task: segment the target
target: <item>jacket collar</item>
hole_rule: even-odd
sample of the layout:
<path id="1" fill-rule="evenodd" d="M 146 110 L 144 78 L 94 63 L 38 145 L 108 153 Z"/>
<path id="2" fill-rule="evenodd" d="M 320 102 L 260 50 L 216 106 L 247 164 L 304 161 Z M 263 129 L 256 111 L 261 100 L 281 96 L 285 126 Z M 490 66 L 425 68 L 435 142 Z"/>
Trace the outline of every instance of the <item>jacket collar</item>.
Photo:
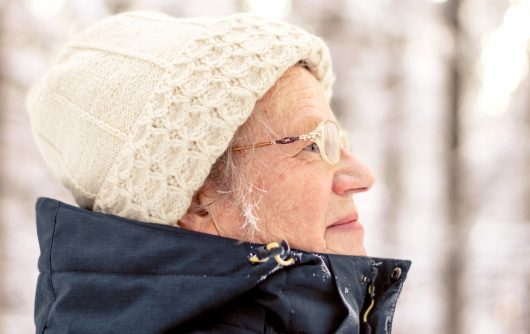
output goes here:
<path id="1" fill-rule="evenodd" d="M 126 331 L 157 332 L 162 328 L 177 327 L 195 320 L 222 307 L 242 295 L 251 293 L 253 302 L 274 312 L 274 320 L 282 330 L 317 332 L 328 332 L 330 328 L 336 328 L 338 332 L 358 331 L 364 313 L 370 308 L 367 318 L 374 328 L 382 328 L 391 325 L 396 300 L 410 266 L 410 261 L 369 257 L 311 253 L 294 250 L 280 254 L 283 259 L 295 258 L 295 264 L 285 267 L 278 264 L 272 255 L 265 261 L 255 264 L 249 263 L 249 257 L 258 253 L 263 260 L 264 245 L 239 242 L 235 240 L 157 224 L 151 224 L 107 214 L 94 212 L 42 197 L 37 200 L 37 227 L 41 252 L 39 263 L 40 278 L 37 293 L 35 316 L 37 328 L 47 326 L 98 329 L 98 324 L 107 326 L 111 323 Z M 91 321 L 76 316 L 74 321 L 68 317 L 76 314 L 75 309 L 79 312 L 91 312 Z M 319 311 L 319 317 L 310 316 L 316 307 Z M 139 322 L 130 320 L 147 318 L 152 320 Z"/>

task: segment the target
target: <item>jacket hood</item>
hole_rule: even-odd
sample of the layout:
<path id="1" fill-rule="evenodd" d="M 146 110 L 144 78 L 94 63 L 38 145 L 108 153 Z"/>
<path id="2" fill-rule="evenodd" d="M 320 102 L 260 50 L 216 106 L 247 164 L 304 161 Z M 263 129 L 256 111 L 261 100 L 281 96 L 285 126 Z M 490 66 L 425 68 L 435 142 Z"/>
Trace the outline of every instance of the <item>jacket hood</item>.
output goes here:
<path id="1" fill-rule="evenodd" d="M 42 197 L 37 200 L 37 228 L 41 253 L 38 264 L 40 273 L 37 285 L 35 305 L 35 321 L 38 333 L 182 333 L 198 328 L 209 328 L 220 319 L 227 325 L 235 323 L 249 332 L 263 332 L 263 325 L 257 324 L 256 319 L 264 319 L 264 323 L 271 324 L 271 332 L 340 333 L 357 333 L 363 326 L 363 316 L 373 333 L 386 333 L 391 326 L 396 301 L 410 266 L 410 261 L 369 257 L 311 253 L 279 247 L 282 253 L 275 253 L 285 260 L 294 259 L 294 265 L 281 266 L 263 245 L 239 242 L 235 240 L 186 230 L 176 227 L 141 222 L 107 214 L 94 212 Z M 253 256 L 263 261 L 253 264 L 248 260 Z"/>

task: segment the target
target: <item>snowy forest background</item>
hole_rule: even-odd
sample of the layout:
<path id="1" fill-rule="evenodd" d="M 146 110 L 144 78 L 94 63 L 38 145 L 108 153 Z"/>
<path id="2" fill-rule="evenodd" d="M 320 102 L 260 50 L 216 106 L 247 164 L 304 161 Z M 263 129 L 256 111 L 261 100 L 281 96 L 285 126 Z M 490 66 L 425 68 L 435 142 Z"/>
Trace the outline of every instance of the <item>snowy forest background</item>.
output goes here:
<path id="1" fill-rule="evenodd" d="M 356 203 L 367 232 L 367 248 L 370 255 L 412 259 L 413 265 L 397 306 L 393 333 L 464 334 L 530 333 L 530 0 L 207 0 L 90 0 L 0 0 L 0 333 L 32 333 L 34 291 L 37 278 L 38 241 L 36 236 L 34 207 L 37 196 L 47 196 L 74 204 L 73 198 L 58 182 L 40 157 L 31 135 L 23 99 L 29 86 L 44 74 L 62 47 L 74 33 L 109 14 L 136 9 L 162 10 L 175 16 L 220 16 L 242 11 L 253 11 L 261 15 L 282 18 L 322 37 L 331 48 L 337 77 L 332 107 L 345 128 L 349 130 L 354 153 L 374 171 L 377 181 L 372 191 L 357 196 Z"/>

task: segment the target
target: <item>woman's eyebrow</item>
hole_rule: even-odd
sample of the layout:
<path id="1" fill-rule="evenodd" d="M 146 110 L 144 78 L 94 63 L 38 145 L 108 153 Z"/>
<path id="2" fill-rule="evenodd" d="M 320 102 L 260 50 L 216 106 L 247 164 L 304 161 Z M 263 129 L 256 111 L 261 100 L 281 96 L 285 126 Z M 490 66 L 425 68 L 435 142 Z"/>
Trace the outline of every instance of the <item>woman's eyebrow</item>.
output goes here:
<path id="1" fill-rule="evenodd" d="M 302 127 L 302 131 L 309 132 L 314 130 L 321 122 L 325 120 L 321 117 L 311 116 L 309 116 L 305 118 L 304 119 Z"/>

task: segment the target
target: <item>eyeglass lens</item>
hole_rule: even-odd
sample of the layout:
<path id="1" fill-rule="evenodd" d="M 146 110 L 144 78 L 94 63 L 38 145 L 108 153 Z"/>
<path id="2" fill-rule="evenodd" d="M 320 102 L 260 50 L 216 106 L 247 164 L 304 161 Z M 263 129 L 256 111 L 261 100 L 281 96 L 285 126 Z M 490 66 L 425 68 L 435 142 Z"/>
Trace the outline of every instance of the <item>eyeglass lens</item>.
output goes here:
<path id="1" fill-rule="evenodd" d="M 322 129 L 323 140 L 324 144 L 324 151 L 327 157 L 331 162 L 336 163 L 340 160 L 340 141 L 339 130 L 336 124 L 329 122 L 330 123 L 325 123 Z"/>

